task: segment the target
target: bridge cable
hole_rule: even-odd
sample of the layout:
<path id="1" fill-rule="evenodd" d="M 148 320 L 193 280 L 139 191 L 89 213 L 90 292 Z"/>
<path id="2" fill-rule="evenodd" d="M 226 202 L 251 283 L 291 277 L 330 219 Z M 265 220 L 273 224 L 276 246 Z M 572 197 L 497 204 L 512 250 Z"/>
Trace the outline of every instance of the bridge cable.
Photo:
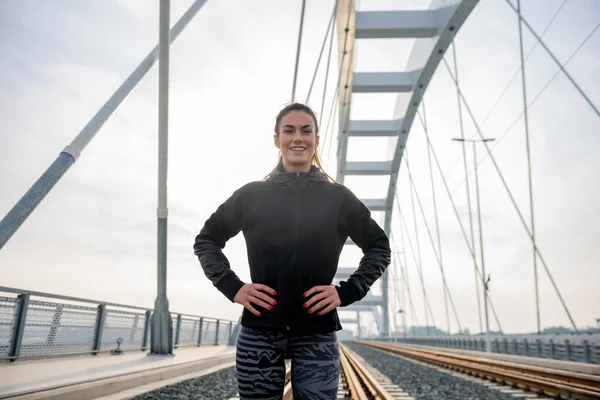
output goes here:
<path id="1" fill-rule="evenodd" d="M 308 104 L 312 91 L 316 78 L 319 68 L 323 54 L 327 41 L 328 36 L 333 24 L 336 11 L 337 3 L 334 6 L 333 11 L 328 24 L 323 41 L 319 55 L 317 63 L 315 68 L 307 97 L 304 104 Z M 326 87 L 326 82 L 325 85 Z"/>
<path id="2" fill-rule="evenodd" d="M 397 302 L 402 302 L 402 307 L 406 308 L 405 288 L 404 284 L 405 282 L 403 266 L 399 258 L 397 245 L 390 232 L 391 245 L 393 248 L 393 259 L 394 263 L 391 265 L 399 267 L 399 271 L 396 271 L 396 277 L 392 277 L 387 279 L 392 281 L 392 292 L 397 295 L 393 298 L 395 302 L 396 307 L 391 308 L 394 310 L 398 309 L 397 308 Z M 406 331 L 405 309 L 403 309 L 403 315 L 402 319 L 403 327 Z M 394 315 L 394 327 L 394 331 L 396 331 L 396 318 Z M 393 267 L 390 272 L 394 272 Z M 400 284 L 400 289 L 398 289 L 398 284 Z M 398 313 L 395 310 L 394 314 Z M 412 303 L 412 297 L 411 300 Z"/>
<path id="3" fill-rule="evenodd" d="M 407 224 L 402 214 L 398 213 L 399 217 L 402 227 L 405 229 L 407 239 L 411 253 L 413 257 L 413 261 L 418 272 L 424 298 L 424 306 L 426 322 L 427 332 L 429 336 L 429 328 L 428 309 L 435 327 L 435 320 L 427 294 L 427 291 L 424 284 L 424 280 L 421 267 L 416 257 L 416 253 L 410 239 L 410 235 Z"/>
<path id="4" fill-rule="evenodd" d="M 465 177 L 469 219 L 470 232 L 471 236 L 471 244 L 475 250 L 474 226 L 473 225 L 472 208 L 470 194 L 469 179 L 468 181 L 469 174 L 467 165 L 466 150 L 466 144 L 464 141 L 464 127 L 462 107 L 459 95 L 457 91 L 457 100 L 459 121 L 461 137 L 463 140 L 461 143 Z M 478 319 L 480 328 L 480 332 L 483 332 L 482 315 L 479 286 L 479 280 L 477 276 L 477 264 L 474 262 L 474 273 L 477 301 Z M 454 71 L 458 82 L 458 70 L 456 50 L 456 43 L 453 41 L 452 51 L 453 50 Z M 424 127 L 427 135 L 427 128 L 424 123 Z M 476 256 L 474 254 L 474 261 Z"/>
<path id="5" fill-rule="evenodd" d="M 472 257 L 478 276 L 482 282 L 485 280 L 478 266 L 474 249 L 471 245 L 468 238 L 457 208 L 443 172 L 435 149 L 432 144 L 427 129 L 424 130 L 428 144 L 431 148 L 433 157 L 441 177 L 448 196 L 453 207 L 454 213 L 458 222 L 469 251 Z M 500 322 L 492 302 L 491 294 L 488 294 L 488 301 L 493 313 L 500 332 L 503 332 Z M 418 110 L 417 114 L 424 128 L 425 128 L 423 118 Z M 396 198 L 398 203 L 397 193 Z"/>
<path id="6" fill-rule="evenodd" d="M 579 332 L 564 300 L 541 253 L 536 243 L 520 209 L 495 159 L 487 142 L 482 141 L 498 175 L 518 215 L 521 222 L 533 244 L 535 251 L 539 257 L 550 280 L 569 319 L 576 333 L 580 333 Z M 468 113 L 475 126 L 480 137 L 483 141 L 484 138 L 483 134 L 462 92 L 458 86 L 454 76 L 448 65 L 447 61 L 444 59 L 444 63 L 451 77 L 457 86 L 457 89 Z"/>
<path id="7" fill-rule="evenodd" d="M 425 217 L 424 209 L 420 200 L 419 194 L 413 179 L 408 156 L 407 150 L 405 147 L 405 157 L 404 157 L 407 170 L 409 177 L 409 181 L 414 191 L 421 214 L 424 221 L 425 225 L 433 250 L 435 256 L 441 273 L 444 289 L 445 295 L 447 292 L 456 320 L 460 332 L 462 329 L 452 296 L 449 290 L 446 279 L 441 258 L 436 249 L 435 242 L 431 233 L 429 226 Z M 450 334 L 450 331 L 448 327 L 448 334 Z M 447 303 L 446 305 L 446 312 L 447 310 Z M 447 317 L 449 319 L 448 314 Z M 416 218 L 415 223 L 416 225 Z M 449 320 L 448 323 L 449 326 Z"/>
<path id="8" fill-rule="evenodd" d="M 517 67 L 514 73 L 499 95 L 490 109 L 482 120 L 481 124 L 482 128 L 499 105 L 504 96 L 514 81 L 519 75 L 521 68 Z M 558 7 L 550 21 L 549 21 L 540 35 L 540 38 L 543 38 L 553 23 L 560 13 L 562 9 L 567 2 L 567 0 L 563 0 L 562 4 Z M 540 43 L 536 41 L 525 57 L 526 62 L 528 60 L 539 44 Z M 453 163 L 451 168 L 449 170 L 448 174 L 451 174 L 460 161 L 461 157 L 459 156 Z M 456 61 L 456 42 L 452 41 L 452 46 L 454 58 Z M 476 135 L 475 131 L 472 135 Z"/>
<path id="9" fill-rule="evenodd" d="M 532 237 L 533 242 L 535 242 L 535 228 L 534 209 L 532 183 L 531 152 L 530 145 L 529 122 L 527 103 L 527 96 L 526 77 L 523 47 L 522 20 L 519 18 L 519 41 L 520 47 L 521 69 L 522 83 L 523 105 L 524 120 L 526 141 L 526 146 L 528 166 L 529 193 L 530 207 L 530 213 Z M 535 248 L 533 248 L 534 289 L 535 293 L 536 320 L 537 322 L 537 334 L 541 334 L 540 317 L 539 297 L 538 282 L 538 278 L 537 257 L 535 252 Z M 521 16 L 521 1 L 517 0 L 518 15 Z"/>
<path id="10" fill-rule="evenodd" d="M 515 12 L 516 12 L 520 19 L 534 36 L 558 66 L 568 79 L 575 87 L 578 92 L 582 95 L 588 104 L 592 107 L 596 114 L 600 117 L 600 112 L 598 109 L 571 76 L 565 69 L 563 64 L 559 61 L 538 35 L 511 2 L 510 0 L 505 0 Z"/>
<path id="11" fill-rule="evenodd" d="M 490 149 L 493 151 L 512 130 L 523 116 L 525 112 L 521 112 L 511 123 L 505 131 L 499 136 Z M 537 101 L 558 75 L 560 74 L 561 70 L 559 69 L 547 82 L 541 90 L 536 95 L 533 100 L 529 103 L 527 108 L 530 109 Z M 594 28 L 565 62 L 564 66 L 566 66 L 594 34 L 600 27 L 600 22 Z M 467 182 L 466 178 L 454 188 L 450 193 L 454 194 Z M 477 163 L 477 166 L 481 165 L 490 155 L 486 153 Z M 474 170 L 474 169 L 469 172 L 468 177 L 470 177 Z M 459 161 L 460 157 L 456 160 Z M 445 58 L 443 62 L 446 62 Z M 450 171 L 454 168 L 453 166 Z M 485 122 L 485 120 L 481 123 Z"/>
<path id="12" fill-rule="evenodd" d="M 413 320 L 413 325 L 415 328 L 418 324 L 418 320 L 416 314 L 416 309 L 414 305 L 410 288 L 407 265 L 406 254 L 406 249 L 404 246 L 404 241 L 402 229 L 400 231 L 401 235 L 404 263 L 401 263 L 399 258 L 398 253 L 397 243 L 395 237 L 391 231 L 390 236 L 392 240 L 394 248 L 394 256 L 397 261 L 396 262 L 401 266 L 402 276 L 406 291 L 408 294 L 411 310 L 411 316 Z M 403 306 L 405 307 L 406 305 L 403 300 Z M 406 311 L 403 312 L 406 314 Z"/>
<path id="13" fill-rule="evenodd" d="M 406 255 L 406 248 L 404 238 L 404 234 L 401 228 L 400 231 L 400 235 L 402 247 L 403 263 L 404 270 L 403 268 L 406 284 L 406 288 L 409 295 L 409 300 L 411 304 L 412 313 L 414 314 L 414 318 L 415 324 L 418 324 L 418 321 L 415 307 L 414 307 L 410 290 L 410 281 L 408 269 L 408 263 Z M 391 229 L 389 234 L 392 234 Z"/>
<path id="14" fill-rule="evenodd" d="M 328 119 L 325 139 L 329 141 L 326 163 L 329 164 L 330 159 L 332 151 L 333 135 L 334 128 L 335 124 L 335 121 L 337 117 L 337 112 L 331 125 L 331 133 L 329 133 L 329 128 L 332 116 L 334 112 L 339 107 L 338 98 L 340 93 L 336 90 L 332 103 Z"/>
<path id="15" fill-rule="evenodd" d="M 409 188 L 411 196 L 411 203 L 412 207 L 415 232 L 415 238 L 417 247 L 417 251 L 415 252 L 410 236 L 408 228 L 402 214 L 399 214 L 401 222 L 403 222 L 406 230 L 407 237 L 416 267 L 419 274 L 424 300 L 427 333 L 428 337 L 430 333 L 429 328 L 429 320 L 427 312 L 427 306 L 429 308 L 434 326 L 436 325 L 432 310 L 427 296 L 422 269 L 422 263 L 420 249 L 418 229 L 416 218 L 416 213 L 414 205 L 414 197 L 413 188 L 409 180 Z M 405 148 L 405 157 L 407 156 L 407 152 Z"/>
<path id="16" fill-rule="evenodd" d="M 336 24 L 333 19 L 332 27 L 332 31 L 330 39 L 328 59 L 327 62 L 325 79 L 322 98 L 321 109 L 319 115 L 319 124 L 321 124 L 322 117 L 323 115 L 326 96 L 327 90 L 327 86 L 330 68 L 331 57 L 333 48 L 334 31 Z M 336 14 L 337 8 L 338 0 L 336 0 L 334 8 L 334 15 Z"/>
<path id="17" fill-rule="evenodd" d="M 443 281 L 446 282 L 443 264 L 443 257 L 439 224 L 436 195 L 431 158 L 431 151 L 428 145 L 427 150 L 429 170 L 432 193 L 432 198 L 435 216 L 435 223 L 439 256 L 438 258 L 438 262 L 441 272 Z M 450 320 L 448 310 L 448 300 L 449 290 L 446 283 L 443 287 L 444 293 L 444 301 L 448 335 L 451 333 L 450 326 Z M 425 100 L 423 99 L 421 103 L 422 105 L 425 126 L 427 126 L 427 121 Z M 423 218 L 427 226 L 427 221 L 423 212 Z M 435 246 L 430 233 L 430 238 L 432 241 L 432 246 Z M 459 333 L 461 331 L 459 323 Z M 407 163 L 407 169 L 408 167 L 408 161 Z"/>
<path id="18" fill-rule="evenodd" d="M 291 100 L 292 104 L 295 100 L 295 96 L 297 79 L 299 63 L 300 54 L 302 37 L 305 11 L 306 1 L 307 0 L 303 0 L 302 3 L 300 22 L 298 38 L 297 45 L 297 49 L 294 74 Z"/>

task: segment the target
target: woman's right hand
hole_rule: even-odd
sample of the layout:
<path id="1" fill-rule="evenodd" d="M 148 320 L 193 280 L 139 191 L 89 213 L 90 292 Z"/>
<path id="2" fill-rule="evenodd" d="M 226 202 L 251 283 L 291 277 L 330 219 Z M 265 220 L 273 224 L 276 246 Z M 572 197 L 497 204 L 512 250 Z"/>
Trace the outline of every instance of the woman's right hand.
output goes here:
<path id="1" fill-rule="evenodd" d="M 250 284 L 245 284 L 237 293 L 234 298 L 234 302 L 242 305 L 252 313 L 260 317 L 261 313 L 255 309 L 252 305 L 253 304 L 264 308 L 270 310 L 277 304 L 276 300 L 269 296 L 265 292 L 275 295 L 277 294 L 275 290 L 265 285 L 252 283 Z"/>

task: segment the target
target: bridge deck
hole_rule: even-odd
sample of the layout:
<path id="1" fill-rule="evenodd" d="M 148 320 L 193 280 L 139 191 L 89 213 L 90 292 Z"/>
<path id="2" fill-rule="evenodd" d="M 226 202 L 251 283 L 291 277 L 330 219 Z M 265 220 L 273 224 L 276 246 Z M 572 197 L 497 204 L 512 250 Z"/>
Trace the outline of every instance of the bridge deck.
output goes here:
<path id="1" fill-rule="evenodd" d="M 235 349 L 225 346 L 207 346 L 203 347 L 188 347 L 175 349 L 175 356 L 148 356 L 146 352 L 136 351 L 131 351 L 119 356 L 112 355 L 82 356 L 32 360 L 21 360 L 17 362 L 0 365 L 0 398 L 78 383 L 83 383 L 107 378 L 118 377 L 137 372 L 141 372 L 163 367 L 174 366 L 228 354 L 234 354 Z"/>

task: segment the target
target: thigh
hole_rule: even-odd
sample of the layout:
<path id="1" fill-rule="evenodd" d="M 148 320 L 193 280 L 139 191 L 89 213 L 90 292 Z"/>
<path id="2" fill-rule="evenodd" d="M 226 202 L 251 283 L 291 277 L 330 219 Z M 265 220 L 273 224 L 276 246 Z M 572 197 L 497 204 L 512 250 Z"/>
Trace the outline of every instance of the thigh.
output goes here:
<path id="1" fill-rule="evenodd" d="M 282 334 L 242 327 L 237 343 L 236 360 L 236 374 L 240 399 L 271 399 L 276 400 L 282 398 L 285 380 L 284 350 L 277 344 Z"/>
<path id="2" fill-rule="evenodd" d="M 339 358 L 339 349 L 336 333 L 305 336 L 291 337 L 289 341 L 289 348 L 292 360 L 292 380 L 293 396 L 295 400 L 304 400 L 315 399 L 322 400 L 337 399 L 340 369 Z"/>

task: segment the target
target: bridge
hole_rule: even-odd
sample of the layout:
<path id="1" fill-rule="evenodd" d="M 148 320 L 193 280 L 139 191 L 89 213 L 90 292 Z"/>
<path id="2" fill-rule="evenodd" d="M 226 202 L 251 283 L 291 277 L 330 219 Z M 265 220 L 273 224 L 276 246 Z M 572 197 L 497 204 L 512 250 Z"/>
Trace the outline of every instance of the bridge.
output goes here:
<path id="1" fill-rule="evenodd" d="M 600 98 L 596 77 L 600 67 L 599 38 L 600 12 L 594 2 L 552 1 L 543 6 L 519 0 L 358 0 L 278 2 L 224 4 L 199 0 L 177 3 L 161 0 L 160 5 L 115 3 L 100 11 L 91 5 L 66 4 L 61 11 L 42 3 L 35 11 L 15 3 L 0 5 L 16 40 L 2 39 L 2 45 L 13 56 L 0 63 L 6 79 L 0 86 L 5 130 L 1 132 L 0 215 L 0 355 L 6 362 L 0 382 L 0 398 L 90 381 L 85 368 L 105 371 L 93 379 L 108 379 L 124 352 L 128 373 L 147 373 L 146 353 L 173 369 L 172 354 L 193 371 L 215 354 L 230 356 L 238 333 L 240 308 L 220 296 L 204 276 L 190 248 L 193 238 L 211 212 L 242 184 L 265 177 L 277 158 L 270 141 L 274 116 L 287 100 L 308 103 L 318 114 L 324 170 L 356 193 L 388 235 L 393 249 L 393 263 L 364 299 L 339 311 L 344 328 L 339 338 L 355 338 L 560 360 L 591 365 L 600 363 L 600 320 L 596 239 L 600 222 L 597 205 Z M 363 252 L 348 239 L 333 283 L 349 278 Z M 243 280 L 249 281 L 243 241 L 239 236 L 224 251 Z M 57 367 L 71 372 L 72 377 L 53 375 Z"/>

